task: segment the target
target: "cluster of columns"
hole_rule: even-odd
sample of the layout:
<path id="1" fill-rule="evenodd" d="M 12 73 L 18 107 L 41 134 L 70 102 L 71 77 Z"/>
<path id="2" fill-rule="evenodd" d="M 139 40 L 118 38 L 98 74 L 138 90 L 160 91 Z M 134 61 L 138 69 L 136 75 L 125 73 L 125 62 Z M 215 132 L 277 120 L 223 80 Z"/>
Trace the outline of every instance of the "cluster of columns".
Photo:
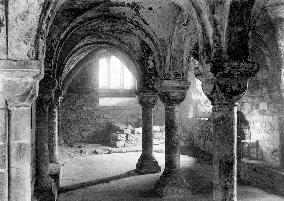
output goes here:
<path id="1" fill-rule="evenodd" d="M 190 85 L 190 83 L 185 81 L 172 81 L 166 80 L 157 84 L 158 93 L 148 92 L 141 92 L 138 96 L 140 105 L 142 106 L 142 153 L 136 166 L 136 171 L 142 174 L 156 173 L 162 170 L 153 156 L 153 139 L 152 124 L 153 126 L 152 110 L 159 96 L 165 107 L 165 168 L 163 173 L 160 178 L 156 183 L 154 189 L 159 196 L 163 196 L 171 192 L 184 192 L 188 190 L 188 185 L 180 172 L 180 144 L 179 121 L 178 115 L 179 111 L 179 104 L 186 98 L 186 92 Z"/>
<path id="2" fill-rule="evenodd" d="M 56 200 L 57 196 L 58 185 L 59 174 L 60 168 L 55 178 L 51 176 L 51 168 L 55 165 L 59 166 L 58 151 L 58 108 L 59 102 L 49 93 L 43 95 L 40 94 L 36 101 L 36 139 L 36 147 L 37 145 L 36 153 L 37 167 L 36 165 L 37 173 L 37 180 L 36 184 L 37 188 L 35 189 L 38 195 L 38 200 L 41 201 L 49 200 L 52 201 Z"/>
<path id="3" fill-rule="evenodd" d="M 233 201 L 237 200 L 236 196 L 237 182 L 237 108 L 236 103 L 244 94 L 247 88 L 248 79 L 257 72 L 258 68 L 256 64 L 248 62 L 230 62 L 226 63 L 219 63 L 219 65 L 229 67 L 231 71 L 226 72 L 226 77 L 215 77 L 208 79 L 202 79 L 202 86 L 204 92 L 212 103 L 213 107 L 212 113 L 213 117 L 213 134 L 212 138 L 213 148 L 213 167 L 214 173 L 213 184 L 213 200 L 218 201 L 222 200 L 227 201 Z M 165 168 L 160 178 L 156 183 L 154 187 L 155 191 L 160 197 L 175 192 L 187 192 L 189 187 L 180 171 L 180 145 L 179 118 L 178 116 L 180 103 L 185 99 L 187 89 L 191 86 L 189 82 L 183 81 L 165 80 L 157 84 L 158 94 L 141 92 L 139 95 L 139 102 L 142 107 L 142 139 L 142 154 L 136 166 L 136 171 L 143 174 L 160 172 L 160 168 L 157 163 L 152 154 L 153 150 L 152 140 L 153 136 L 152 131 L 152 110 L 157 100 L 158 96 L 165 106 Z"/>
<path id="4" fill-rule="evenodd" d="M 237 156 L 238 158 L 237 149 L 237 103 L 246 92 L 249 78 L 255 75 L 258 70 L 258 64 L 247 61 L 241 61 L 243 62 L 236 61 L 216 60 L 212 65 L 214 69 L 218 69 L 215 76 L 209 73 L 204 75 L 196 70 L 196 76 L 202 80 L 202 85 L 203 91 L 213 105 L 212 113 L 213 119 L 213 134 L 212 138 L 213 152 L 213 170 L 214 174 L 213 179 L 213 201 L 237 201 Z"/>

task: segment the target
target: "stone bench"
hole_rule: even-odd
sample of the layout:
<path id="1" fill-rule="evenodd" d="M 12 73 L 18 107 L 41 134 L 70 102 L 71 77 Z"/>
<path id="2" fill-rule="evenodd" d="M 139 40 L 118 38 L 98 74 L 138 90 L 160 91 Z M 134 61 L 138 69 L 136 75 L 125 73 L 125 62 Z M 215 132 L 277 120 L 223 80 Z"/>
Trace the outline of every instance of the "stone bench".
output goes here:
<path id="1" fill-rule="evenodd" d="M 256 186 L 260 188 L 274 192 L 278 194 L 284 195 L 284 170 L 279 168 L 268 167 L 262 162 L 258 160 L 254 160 L 242 159 L 241 164 L 241 169 L 240 171 L 241 179 L 250 184 Z"/>

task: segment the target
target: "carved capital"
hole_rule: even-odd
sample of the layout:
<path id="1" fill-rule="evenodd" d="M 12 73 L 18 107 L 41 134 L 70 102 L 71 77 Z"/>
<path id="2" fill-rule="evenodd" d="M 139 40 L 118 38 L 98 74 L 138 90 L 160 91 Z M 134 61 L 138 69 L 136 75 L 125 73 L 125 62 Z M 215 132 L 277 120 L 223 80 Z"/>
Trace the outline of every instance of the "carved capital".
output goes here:
<path id="1" fill-rule="evenodd" d="M 42 67 L 40 61 L 34 60 L 21 61 L 9 60 L 0 60 L 0 90 L 1 98 L 5 98 L 9 107 L 17 107 L 30 106 L 35 100 L 37 96 L 38 92 L 38 85 L 39 81 L 42 77 Z"/>
<path id="2" fill-rule="evenodd" d="M 212 71 L 216 78 L 225 78 L 236 79 L 242 81 L 248 81 L 249 78 L 254 76 L 258 71 L 259 70 L 259 66 L 257 63 L 248 61 L 229 61 L 217 60 L 217 59 L 212 61 L 213 67 Z"/>
<path id="3" fill-rule="evenodd" d="M 212 103 L 212 105 L 216 105 L 221 104 L 227 105 L 234 104 L 241 99 L 241 97 L 245 94 L 247 87 L 248 81 L 241 81 L 234 79 L 227 78 L 224 78 L 220 79 L 212 79 L 210 80 L 208 79 L 202 82 L 202 87 L 203 91 L 208 98 Z"/>
<path id="4" fill-rule="evenodd" d="M 174 106 L 179 104 L 185 99 L 187 92 L 188 89 L 190 85 L 190 82 L 188 81 L 184 81 L 168 80 L 164 80 L 157 83 L 156 82 L 156 87 L 159 93 L 159 97 L 166 107 L 167 106 Z"/>
<path id="5" fill-rule="evenodd" d="M 6 90 L 1 94 L 5 96 L 7 103 L 9 107 L 22 107 L 29 106 L 36 100 L 38 93 L 38 82 L 36 81 L 32 82 L 18 82 L 20 83 L 10 82 L 0 83 L 4 85 L 1 86 L 6 86 L 7 88 L 14 89 L 14 91 L 10 91 Z"/>
<path id="6" fill-rule="evenodd" d="M 229 105 L 234 104 L 241 99 L 241 98 L 245 93 L 247 89 L 249 78 L 255 75 L 259 69 L 257 64 L 252 62 L 237 62 L 233 61 L 231 62 L 214 60 L 216 61 L 212 61 L 213 66 L 212 73 L 208 72 L 203 74 L 197 71 L 197 76 L 202 82 L 202 87 L 203 91 L 212 103 L 213 105 L 217 105 L 222 104 Z"/>
<path id="7" fill-rule="evenodd" d="M 140 92 L 138 95 L 138 99 L 139 103 L 142 107 L 151 108 L 153 108 L 155 105 L 158 99 L 157 93 L 153 92 Z"/>

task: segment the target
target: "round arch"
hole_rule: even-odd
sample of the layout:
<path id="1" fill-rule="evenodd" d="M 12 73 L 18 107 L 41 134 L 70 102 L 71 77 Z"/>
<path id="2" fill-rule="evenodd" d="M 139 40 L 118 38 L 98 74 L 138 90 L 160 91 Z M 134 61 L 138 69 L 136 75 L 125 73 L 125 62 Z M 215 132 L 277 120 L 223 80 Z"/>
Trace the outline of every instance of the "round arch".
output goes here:
<path id="1" fill-rule="evenodd" d="M 65 92 L 72 81 L 81 70 L 85 67 L 107 54 L 109 54 L 115 56 L 121 60 L 126 66 L 136 79 L 139 87 L 139 85 L 141 78 L 142 74 L 140 70 L 139 69 L 139 64 L 130 56 L 122 49 L 118 47 L 109 45 L 108 44 L 96 45 L 92 44 L 94 45 L 91 45 L 81 49 L 81 51 L 76 54 L 72 57 L 69 60 L 76 59 L 71 62 L 67 62 L 65 69 L 67 69 L 62 76 L 60 80 L 60 86 L 63 92 Z M 85 52 L 87 51 L 89 53 L 79 56 L 79 55 Z"/>

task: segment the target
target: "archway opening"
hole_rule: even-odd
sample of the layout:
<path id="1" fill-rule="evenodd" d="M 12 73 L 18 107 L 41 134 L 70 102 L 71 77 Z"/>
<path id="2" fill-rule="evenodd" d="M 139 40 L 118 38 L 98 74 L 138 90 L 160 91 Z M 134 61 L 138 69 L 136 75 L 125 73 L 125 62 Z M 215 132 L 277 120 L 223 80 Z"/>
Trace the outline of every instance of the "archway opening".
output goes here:
<path id="1" fill-rule="evenodd" d="M 60 159 L 62 163 L 71 159 L 71 158 L 100 153 L 118 152 L 130 150 L 142 151 L 142 109 L 137 96 L 138 80 L 140 79 L 133 69 L 137 67 L 119 54 L 108 50 L 102 50 L 92 56 L 85 62 L 79 62 L 78 71 L 69 83 L 59 107 L 59 123 L 60 121 L 59 135 L 61 143 L 60 150 Z M 153 120 L 155 128 L 154 142 L 158 149 L 164 149 L 164 113 L 163 104 L 159 101 L 157 105 L 154 109 L 154 116 Z"/>

